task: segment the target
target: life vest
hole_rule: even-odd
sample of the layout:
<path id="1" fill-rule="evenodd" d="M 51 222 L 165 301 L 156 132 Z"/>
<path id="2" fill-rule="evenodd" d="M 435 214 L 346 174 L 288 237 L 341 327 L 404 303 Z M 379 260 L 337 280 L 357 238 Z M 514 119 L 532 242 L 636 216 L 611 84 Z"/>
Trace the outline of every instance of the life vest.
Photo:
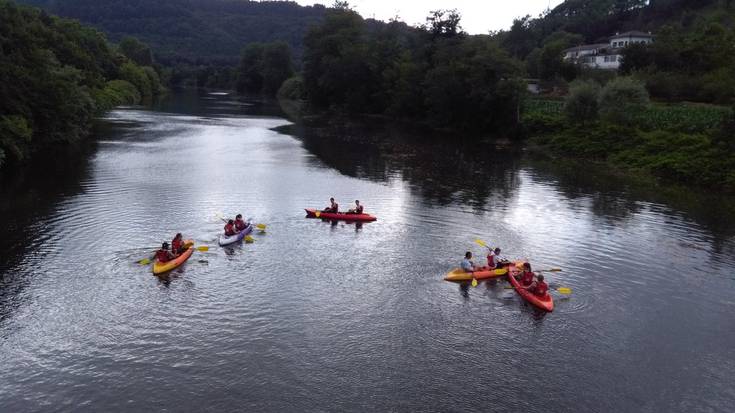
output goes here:
<path id="1" fill-rule="evenodd" d="M 169 254 L 167 250 L 165 250 L 161 249 L 156 252 L 156 258 L 158 262 L 163 263 L 170 261 Z"/>
<path id="2" fill-rule="evenodd" d="M 533 283 L 534 277 L 534 273 L 532 272 L 528 272 L 524 271 L 521 277 L 520 284 L 523 286 L 529 286 Z"/>
<path id="3" fill-rule="evenodd" d="M 543 297 L 547 294 L 548 290 L 548 286 L 545 282 L 541 281 L 537 281 L 535 287 L 534 287 L 532 292 L 536 295 L 540 297 Z"/>
<path id="4" fill-rule="evenodd" d="M 176 255 L 183 247 L 183 241 L 181 240 L 175 239 L 173 240 L 172 241 L 172 250 Z"/>
<path id="5" fill-rule="evenodd" d="M 224 228 L 225 234 L 227 236 L 231 236 L 235 235 L 235 231 L 234 226 L 228 223 Z"/>
<path id="6" fill-rule="evenodd" d="M 491 269 L 495 269 L 500 267 L 499 262 L 499 260 L 496 264 L 496 260 L 497 256 L 492 252 L 487 255 L 488 267 Z"/>
<path id="7" fill-rule="evenodd" d="M 246 222 L 242 220 L 236 220 L 235 223 L 235 229 L 236 227 L 237 231 L 241 231 L 245 229 L 247 226 Z"/>

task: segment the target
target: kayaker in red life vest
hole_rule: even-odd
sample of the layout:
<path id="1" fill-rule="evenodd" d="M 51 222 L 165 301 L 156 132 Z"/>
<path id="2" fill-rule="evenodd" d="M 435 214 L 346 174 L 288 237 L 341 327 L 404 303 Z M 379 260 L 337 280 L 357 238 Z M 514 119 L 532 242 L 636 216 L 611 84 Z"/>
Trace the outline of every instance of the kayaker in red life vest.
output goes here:
<path id="1" fill-rule="evenodd" d="M 156 253 L 156 260 L 161 263 L 165 263 L 175 258 L 169 249 L 169 245 L 166 241 L 162 245 L 161 249 L 159 249 Z"/>
<path id="2" fill-rule="evenodd" d="M 495 250 L 491 252 L 487 255 L 488 268 L 492 270 L 493 269 L 501 268 L 508 262 L 500 258 L 501 248 L 495 248 Z"/>
<path id="3" fill-rule="evenodd" d="M 235 223 L 234 221 L 230 219 L 227 223 L 224 228 L 225 236 L 229 236 L 228 237 L 236 235 L 237 233 L 235 229 Z"/>
<path id="4" fill-rule="evenodd" d="M 363 214 L 364 208 L 360 203 L 359 199 L 355 201 L 356 207 L 353 209 L 351 209 L 346 213 L 351 214 Z"/>
<path id="5" fill-rule="evenodd" d="M 181 233 L 177 233 L 171 244 L 171 252 L 175 255 L 177 256 L 184 252 L 184 243 L 183 238 Z"/>
<path id="6" fill-rule="evenodd" d="M 544 281 L 544 276 L 539 274 L 537 280 L 527 287 L 522 287 L 539 297 L 545 297 L 548 292 L 548 285 Z"/>
<path id="7" fill-rule="evenodd" d="M 247 226 L 248 225 L 243 219 L 242 215 L 238 214 L 234 222 L 236 231 L 239 232 L 243 231 Z"/>
<path id="8" fill-rule="evenodd" d="M 533 285 L 535 275 L 532 271 L 530 263 L 523 263 L 523 272 L 520 276 L 519 283 L 520 281 L 521 286 L 526 287 Z"/>
<path id="9" fill-rule="evenodd" d="M 334 198 L 330 198 L 330 206 L 324 209 L 323 212 L 332 213 L 338 213 L 339 211 L 339 207 Z"/>

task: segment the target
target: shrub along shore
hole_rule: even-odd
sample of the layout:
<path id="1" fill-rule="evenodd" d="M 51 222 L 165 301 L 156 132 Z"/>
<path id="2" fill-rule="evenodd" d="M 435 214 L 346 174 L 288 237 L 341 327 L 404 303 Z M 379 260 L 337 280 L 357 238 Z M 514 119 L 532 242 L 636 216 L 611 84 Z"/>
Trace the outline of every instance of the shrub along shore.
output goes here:
<path id="1" fill-rule="evenodd" d="M 735 112 L 728 107 L 688 103 L 672 104 L 650 103 L 645 87 L 631 78 L 622 77 L 612 81 L 603 87 L 591 81 L 578 81 L 571 85 L 569 94 L 565 100 L 532 99 L 525 102 L 522 125 L 531 146 L 550 155 L 580 158 L 608 164 L 616 168 L 652 176 L 664 182 L 677 183 L 730 193 L 735 193 Z"/>

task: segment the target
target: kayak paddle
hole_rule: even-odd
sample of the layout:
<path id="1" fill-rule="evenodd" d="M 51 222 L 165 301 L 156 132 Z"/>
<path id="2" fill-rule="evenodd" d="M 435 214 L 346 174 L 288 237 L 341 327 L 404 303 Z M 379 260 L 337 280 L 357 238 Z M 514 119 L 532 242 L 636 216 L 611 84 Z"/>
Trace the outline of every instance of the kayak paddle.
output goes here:
<path id="1" fill-rule="evenodd" d="M 316 218 L 320 218 L 321 214 L 321 211 L 315 211 L 315 216 Z"/>
<path id="2" fill-rule="evenodd" d="M 546 272 L 562 272 L 562 269 L 558 268 L 554 268 L 545 270 L 541 270 L 533 271 L 537 273 Z"/>
<path id="3" fill-rule="evenodd" d="M 244 238 L 244 239 L 246 243 L 251 244 L 249 243 L 254 243 L 255 240 L 254 239 L 252 236 L 249 235 Z"/>
<path id="4" fill-rule="evenodd" d="M 479 239 L 477 239 L 476 238 L 475 243 L 481 246 L 490 250 L 491 249 L 486 242 L 483 241 Z"/>
<path id="5" fill-rule="evenodd" d="M 151 258 L 146 258 L 138 261 L 137 263 L 141 265 L 147 265 L 151 264 L 152 260 L 155 256 L 154 254 Z M 201 252 L 208 252 L 210 247 L 206 246 L 200 246 L 195 249 Z"/>
<path id="6" fill-rule="evenodd" d="M 472 283 L 472 287 L 477 287 L 478 283 L 477 279 L 473 278 L 471 285 Z"/>

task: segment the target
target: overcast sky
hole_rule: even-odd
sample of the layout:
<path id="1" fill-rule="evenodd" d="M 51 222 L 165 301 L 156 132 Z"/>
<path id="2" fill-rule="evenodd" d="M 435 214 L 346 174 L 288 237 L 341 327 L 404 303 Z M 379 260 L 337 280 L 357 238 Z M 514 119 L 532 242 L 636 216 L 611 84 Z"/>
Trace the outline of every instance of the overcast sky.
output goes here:
<path id="1" fill-rule="evenodd" d="M 508 29 L 511 25 L 514 18 L 529 14 L 535 17 L 548 7 L 552 8 L 561 3 L 562 0 L 418 0 L 349 0 L 350 5 L 364 17 L 374 17 L 381 20 L 386 20 L 397 15 L 404 21 L 412 25 L 424 23 L 429 11 L 439 9 L 458 9 L 462 15 L 462 25 L 464 30 L 472 34 L 486 33 L 491 30 Z M 326 5 L 334 4 L 334 0 L 320 1 L 296 0 L 301 4 L 308 5 L 318 3 Z"/>

